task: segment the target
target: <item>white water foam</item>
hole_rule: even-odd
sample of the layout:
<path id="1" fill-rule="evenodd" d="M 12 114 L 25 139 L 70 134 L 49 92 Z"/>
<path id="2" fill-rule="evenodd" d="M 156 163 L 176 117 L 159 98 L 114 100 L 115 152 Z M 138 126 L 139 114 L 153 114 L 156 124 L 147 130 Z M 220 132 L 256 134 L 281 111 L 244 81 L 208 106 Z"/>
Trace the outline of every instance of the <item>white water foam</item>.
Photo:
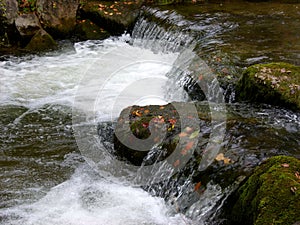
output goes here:
<path id="1" fill-rule="evenodd" d="M 30 108 L 38 108 L 46 104 L 60 104 L 72 106 L 79 82 L 91 68 L 99 72 L 104 67 L 115 67 L 119 59 L 125 57 L 129 61 L 134 57 L 146 58 L 149 63 L 141 65 L 134 65 L 128 69 L 118 70 L 117 77 L 102 92 L 102 96 L 105 102 L 115 101 L 114 91 L 118 91 L 131 82 L 134 76 L 149 77 L 149 73 L 153 73 L 163 81 L 167 79 L 165 75 L 176 58 L 176 54 L 155 54 L 148 50 L 131 46 L 123 41 L 110 39 L 103 41 L 88 41 L 75 44 L 75 51 L 52 56 L 36 56 L 30 59 L 16 59 L 0 62 L 0 105 L 23 105 Z M 181 215 L 170 211 L 168 207 L 162 199 L 151 196 L 146 192 L 139 188 L 132 187 L 117 180 L 109 181 L 78 167 L 75 173 L 69 180 L 51 189 L 41 200 L 31 204 L 22 204 L 9 208 L 0 209 L 0 224 L 5 225 L 96 225 L 116 225 L 120 224 L 131 225 L 145 225 L 186 224 L 187 219 Z M 151 96 L 147 98 L 142 97 L 134 104 L 160 104 L 166 102 L 163 97 Z M 105 58 L 108 52 L 116 50 L 121 54 L 119 58 L 116 54 L 114 60 Z M 160 96 L 164 91 L 163 82 L 155 88 Z M 89 91 L 97 91 L 100 83 L 96 83 Z M 86 98 L 85 102 L 94 103 L 94 99 Z M 152 63 L 148 60 L 158 61 L 163 63 Z M 146 82 L 144 90 L 150 88 Z M 142 92 L 144 88 L 140 88 L 135 92 Z M 89 110 L 82 106 L 81 110 Z M 101 76 L 101 72 L 94 75 Z"/>
<path id="2" fill-rule="evenodd" d="M 4 209 L 0 210 L 0 217 L 4 216 L 9 219 L 0 224 L 11 225 L 168 225 L 166 224 L 179 225 L 185 224 L 189 221 L 180 214 L 175 214 L 170 211 L 161 198 L 153 197 L 141 189 L 127 186 L 117 181 L 110 182 L 98 176 L 87 171 L 88 168 L 80 167 L 70 179 L 51 189 L 46 196 L 34 203 L 29 205 L 23 205 L 8 209 Z"/>

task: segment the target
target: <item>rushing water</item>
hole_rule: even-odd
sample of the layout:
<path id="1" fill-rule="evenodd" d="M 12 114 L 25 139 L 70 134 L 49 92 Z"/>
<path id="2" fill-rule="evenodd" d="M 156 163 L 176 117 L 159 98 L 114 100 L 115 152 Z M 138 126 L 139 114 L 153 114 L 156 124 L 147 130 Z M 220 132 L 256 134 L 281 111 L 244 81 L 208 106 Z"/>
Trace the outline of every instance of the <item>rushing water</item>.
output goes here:
<path id="1" fill-rule="evenodd" d="M 148 192 L 126 180 L 122 179 L 122 173 L 113 176 L 111 171 L 119 171 L 118 165 L 102 159 L 102 164 L 111 168 L 104 171 L 95 170 L 92 163 L 79 151 L 74 135 L 74 128 L 84 126 L 94 126 L 98 123 L 116 118 L 122 109 L 129 105 L 163 104 L 173 101 L 187 101 L 186 94 L 178 89 L 184 80 L 184 73 L 176 73 L 176 63 L 180 52 L 185 47 L 196 47 L 197 53 L 213 66 L 215 62 L 222 64 L 220 70 L 238 65 L 237 71 L 243 66 L 255 62 L 281 59 L 299 64 L 298 23 L 294 17 L 299 12 L 295 9 L 295 15 L 287 14 L 286 6 L 274 7 L 271 18 L 264 10 L 260 11 L 252 4 L 252 13 L 243 11 L 245 6 L 229 8 L 214 5 L 175 9 L 179 12 L 147 9 L 145 14 L 155 14 L 158 20 L 148 21 L 144 16 L 138 21 L 131 37 L 125 35 L 118 38 L 112 38 L 102 41 L 90 41 L 75 43 L 74 48 L 41 56 L 9 57 L 0 63 L 0 224 L 24 225 L 47 225 L 64 224 L 68 225 L 105 224 L 155 225 L 174 224 L 209 224 L 226 196 L 233 188 L 235 180 L 226 181 L 226 168 L 218 168 L 218 174 L 207 174 L 208 180 L 205 191 L 200 195 L 194 192 L 194 184 L 189 180 L 184 181 L 178 189 L 179 195 L 174 197 L 171 188 L 166 184 L 170 192 L 149 187 Z M 293 155 L 299 157 L 300 133 L 299 113 L 268 106 L 257 106 L 241 104 L 228 105 L 228 124 L 222 149 L 235 163 L 231 166 L 242 175 L 247 174 L 264 159 L 272 155 L 283 154 Z M 267 35 L 271 40 L 261 43 L 253 33 L 262 26 L 272 23 L 278 24 L 278 17 L 286 17 L 282 21 L 296 28 L 289 33 L 285 30 L 279 33 L 295 43 L 292 51 L 288 40 L 284 47 L 274 44 L 278 40 L 269 29 L 267 34 L 261 34 L 263 40 Z M 244 48 L 247 44 L 247 40 L 259 47 L 266 46 L 260 51 L 248 51 Z M 250 29 L 253 24 L 261 22 L 257 29 Z M 99 143 L 95 142 L 91 148 L 97 148 Z M 209 129 L 204 131 L 203 137 L 209 133 Z M 232 182 L 225 187 L 221 183 Z M 107 132 L 111 132 L 112 127 L 107 127 Z M 228 35 L 234 33 L 234 39 Z M 221 180 L 218 185 L 214 180 Z M 258 13 L 260 19 L 255 19 Z"/>

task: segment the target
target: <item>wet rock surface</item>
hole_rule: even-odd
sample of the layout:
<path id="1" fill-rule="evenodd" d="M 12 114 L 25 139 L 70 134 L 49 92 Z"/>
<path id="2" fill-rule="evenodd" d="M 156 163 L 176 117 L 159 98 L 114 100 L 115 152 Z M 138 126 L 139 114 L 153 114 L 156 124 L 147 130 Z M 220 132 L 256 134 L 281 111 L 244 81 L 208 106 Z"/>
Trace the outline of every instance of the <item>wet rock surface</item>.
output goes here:
<path id="1" fill-rule="evenodd" d="M 37 10 L 37 14 L 44 29 L 50 33 L 55 37 L 64 37 L 64 38 L 68 37 L 75 28 L 77 11 L 80 1 L 78 0 L 71 0 L 67 1 L 63 0 L 37 0 L 36 4 Z"/>
<path id="2" fill-rule="evenodd" d="M 239 81 L 237 85 L 238 100 L 242 100 L 256 102 L 262 102 L 277 105 L 285 106 L 291 108 L 295 110 L 300 109 L 300 67 L 285 63 L 271 63 L 269 64 L 262 64 L 254 65 L 248 68 L 244 72 L 242 77 Z"/>
<path id="3" fill-rule="evenodd" d="M 121 35 L 126 30 L 131 30 L 139 14 L 139 11 L 143 1 L 114 1 L 116 2 L 110 1 L 89 1 L 82 4 L 79 10 L 80 16 L 83 19 L 89 19 L 113 35 Z"/>
<path id="4" fill-rule="evenodd" d="M 198 113 L 198 119 L 188 115 L 180 116 L 172 104 L 161 106 L 134 106 L 122 111 L 117 123 L 113 125 L 114 129 L 110 129 L 110 134 L 101 141 L 108 143 L 112 141 L 115 147 L 106 145 L 117 159 L 126 161 L 130 164 L 148 166 L 166 160 L 172 163 L 173 168 L 180 168 L 177 172 L 158 183 L 152 183 L 153 178 L 149 177 L 149 185 L 145 185 L 144 189 L 155 195 L 162 197 L 177 208 L 178 212 L 182 212 L 194 218 L 200 215 L 203 211 L 194 211 L 193 207 L 198 204 L 201 198 L 214 192 L 212 198 L 217 198 L 217 205 L 212 205 L 214 213 L 221 213 L 222 209 L 218 207 L 226 199 L 227 195 L 236 189 L 243 180 L 252 174 L 255 168 L 268 158 L 279 155 L 285 155 L 300 158 L 299 145 L 299 131 L 300 125 L 298 119 L 300 115 L 291 119 L 294 112 L 279 109 L 274 111 L 274 107 L 265 105 L 227 105 L 226 128 L 224 139 L 214 148 L 219 148 L 211 164 L 204 168 L 200 166 L 206 152 L 215 150 L 207 147 L 211 137 L 213 128 L 220 125 L 216 116 L 212 124 L 209 106 L 203 102 L 195 103 L 180 103 L 183 108 L 189 104 L 194 104 Z M 135 138 L 142 140 L 151 139 L 152 143 L 147 151 L 141 151 L 136 144 Z M 160 127 L 167 133 L 160 139 L 155 140 L 156 128 L 161 133 Z M 177 160 L 172 161 L 168 159 L 177 150 L 179 154 Z M 108 130 L 107 126 L 99 126 L 99 133 L 102 134 Z M 187 120 L 189 124 L 188 126 L 181 126 L 181 122 Z M 115 135 L 118 129 L 122 136 Z M 199 130 L 190 127 L 190 126 L 199 127 Z M 184 159 L 187 154 L 189 159 Z M 225 218 L 220 217 L 220 221 Z M 209 221 L 209 214 L 207 220 Z"/>
<path id="5" fill-rule="evenodd" d="M 281 156 L 277 156 L 269 159 L 260 165 L 241 187 L 229 198 L 230 208 L 223 207 L 225 211 L 229 211 L 227 224 L 233 224 L 259 225 L 272 224 L 294 224 L 299 221 L 300 213 L 300 207 L 299 203 L 300 197 L 300 177 L 299 173 L 300 167 L 300 160 L 292 157 Z"/>

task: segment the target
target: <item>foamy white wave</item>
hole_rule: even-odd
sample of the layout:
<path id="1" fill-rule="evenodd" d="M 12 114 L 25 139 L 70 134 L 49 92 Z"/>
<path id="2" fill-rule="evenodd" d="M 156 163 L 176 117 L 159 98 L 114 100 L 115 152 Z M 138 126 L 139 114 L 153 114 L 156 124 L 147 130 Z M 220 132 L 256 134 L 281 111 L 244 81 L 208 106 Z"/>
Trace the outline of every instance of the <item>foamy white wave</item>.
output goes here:
<path id="1" fill-rule="evenodd" d="M 162 198 L 153 197 L 141 189 L 127 186 L 118 181 L 112 182 L 93 174 L 89 174 L 81 166 L 69 180 L 51 189 L 45 197 L 33 204 L 17 206 L 13 208 L 0 210 L 0 218 L 2 214 L 8 219 L 1 224 L 20 225 L 168 225 L 166 224 L 179 225 L 186 224 L 188 220 L 183 215 L 171 213 Z"/>
<path id="2" fill-rule="evenodd" d="M 101 96 L 107 104 L 112 104 L 115 99 L 114 92 L 121 92 L 125 85 L 130 85 L 136 78 L 141 79 L 144 77 L 154 77 L 161 78 L 160 82 L 166 79 L 165 75 L 170 69 L 176 57 L 176 54 L 154 54 L 152 51 L 132 46 L 125 42 L 129 37 L 125 36 L 118 39 L 109 39 L 102 41 L 87 41 L 74 44 L 75 51 L 60 54 L 52 56 L 37 56 L 30 59 L 18 59 L 1 62 L 0 71 L 0 104 L 5 104 L 24 105 L 30 107 L 36 107 L 46 104 L 66 104 L 71 105 L 74 101 L 74 97 L 77 93 L 78 86 L 87 79 L 93 84 L 87 88 L 89 92 L 84 97 L 88 96 L 89 93 L 97 93 L 101 90 Z M 110 75 L 115 75 L 113 82 L 102 90 L 102 85 Z M 162 95 L 164 83 L 160 83 L 155 87 L 158 95 Z M 142 91 L 150 88 L 144 84 L 134 93 L 142 93 Z M 145 63 L 141 62 L 137 65 L 129 65 L 133 60 L 148 60 Z M 162 102 L 156 98 L 148 100 L 145 104 L 151 103 L 154 104 Z M 95 99 L 91 99 L 81 98 L 87 104 L 94 103 Z M 106 68 L 112 68 L 108 71 L 116 74 L 109 74 L 105 73 Z M 129 64 L 127 68 L 119 68 L 118 65 L 124 65 Z M 88 76 L 92 74 L 92 78 Z"/>

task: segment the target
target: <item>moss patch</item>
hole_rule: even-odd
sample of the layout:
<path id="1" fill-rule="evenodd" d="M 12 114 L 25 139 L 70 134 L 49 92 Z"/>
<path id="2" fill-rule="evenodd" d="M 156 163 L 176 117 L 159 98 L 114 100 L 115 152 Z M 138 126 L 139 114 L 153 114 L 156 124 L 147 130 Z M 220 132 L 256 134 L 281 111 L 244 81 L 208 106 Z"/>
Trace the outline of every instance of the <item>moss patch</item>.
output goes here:
<path id="1" fill-rule="evenodd" d="M 238 96 L 238 100 L 245 100 L 253 102 L 258 102 L 269 103 L 269 104 L 286 106 L 293 109 L 300 109 L 300 67 L 285 63 L 271 63 L 269 64 L 259 64 L 251 66 L 244 72 L 242 77 L 239 81 L 237 87 Z"/>
<path id="2" fill-rule="evenodd" d="M 246 183 L 239 188 L 238 193 L 239 197 L 233 208 L 231 217 L 234 221 L 233 224 L 253 224 L 257 225 L 274 224 L 278 224 L 291 225 L 300 220 L 300 174 L 299 176 L 300 168 L 300 160 L 292 157 L 282 156 L 277 156 L 271 158 L 256 169 L 254 173 L 246 182 Z"/>

